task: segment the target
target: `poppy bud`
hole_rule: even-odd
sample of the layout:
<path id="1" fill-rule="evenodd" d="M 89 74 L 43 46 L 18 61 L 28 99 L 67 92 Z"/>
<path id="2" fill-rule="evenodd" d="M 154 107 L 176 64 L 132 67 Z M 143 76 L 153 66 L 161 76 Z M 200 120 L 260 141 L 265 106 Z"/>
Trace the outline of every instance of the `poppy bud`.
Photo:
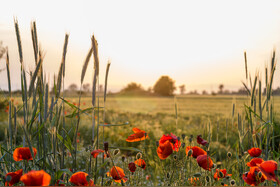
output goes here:
<path id="1" fill-rule="evenodd" d="M 156 141 L 156 145 L 158 148 L 159 144 L 159 141 Z"/>
<path id="2" fill-rule="evenodd" d="M 138 152 L 136 155 L 136 158 L 137 160 L 142 158 L 142 153 Z"/>
<path id="3" fill-rule="evenodd" d="M 177 140 L 180 141 L 180 137 L 177 137 Z"/>
<path id="4" fill-rule="evenodd" d="M 189 138 L 189 142 L 191 143 L 192 142 L 192 138 Z"/>
<path id="5" fill-rule="evenodd" d="M 182 146 L 183 149 L 185 147 L 185 143 L 183 141 Z"/>
<path id="6" fill-rule="evenodd" d="M 191 148 L 188 152 L 187 156 L 191 156 L 193 154 L 193 150 Z"/>
<path id="7" fill-rule="evenodd" d="M 259 171 L 257 175 L 259 180 L 260 178 L 261 180 L 262 175 L 261 171 Z"/>
<path id="8" fill-rule="evenodd" d="M 104 151 L 107 152 L 108 150 L 108 142 L 104 142 Z"/>
<path id="9" fill-rule="evenodd" d="M 232 153 L 230 152 L 227 153 L 228 158 L 231 158 L 232 157 Z"/>
<path id="10" fill-rule="evenodd" d="M 114 157 L 115 156 L 119 154 L 120 153 L 120 149 L 115 149 L 113 152 Z"/>
<path id="11" fill-rule="evenodd" d="M 206 182 L 210 182 L 210 177 L 208 176 L 205 177 Z"/>
<path id="12" fill-rule="evenodd" d="M 180 135 L 182 136 L 183 142 L 186 136 L 185 134 Z"/>
<path id="13" fill-rule="evenodd" d="M 177 160 L 177 155 L 174 155 L 173 158 L 175 160 Z"/>
<path id="14" fill-rule="evenodd" d="M 235 180 L 231 180 L 230 183 L 232 186 L 235 185 Z"/>
<path id="15" fill-rule="evenodd" d="M 122 156 L 122 160 L 124 163 L 125 159 L 125 156 Z"/>
<path id="16" fill-rule="evenodd" d="M 170 177 L 170 176 L 169 172 L 167 172 L 166 177 L 168 180 Z"/>
<path id="17" fill-rule="evenodd" d="M 217 167 L 217 165 L 215 164 L 214 163 L 212 169 L 218 168 Z"/>
<path id="18" fill-rule="evenodd" d="M 219 178 L 223 178 L 224 176 L 223 172 L 220 171 L 219 174 Z"/>

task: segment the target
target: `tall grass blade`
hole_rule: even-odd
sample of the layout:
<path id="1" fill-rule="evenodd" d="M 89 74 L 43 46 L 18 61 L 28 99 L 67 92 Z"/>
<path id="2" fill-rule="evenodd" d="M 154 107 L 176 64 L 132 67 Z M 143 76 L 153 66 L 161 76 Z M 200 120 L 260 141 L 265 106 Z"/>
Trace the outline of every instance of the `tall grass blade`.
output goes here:
<path id="1" fill-rule="evenodd" d="M 246 76 L 246 80 L 248 80 L 248 73 L 247 62 L 247 58 L 246 51 L 244 51 L 245 67 Z"/>
<path id="2" fill-rule="evenodd" d="M 38 74 L 39 71 L 42 65 L 43 60 L 44 59 L 40 58 L 35 70 L 33 76 L 32 74 L 32 78 L 29 86 L 29 97 L 31 97 L 31 95 L 33 92 L 34 87 L 36 78 L 37 78 Z"/>
<path id="3" fill-rule="evenodd" d="M 107 88 L 108 78 L 109 70 L 111 63 L 112 62 L 108 61 L 106 69 L 105 81 L 104 94 L 104 104 L 106 101 L 107 92 Z"/>
<path id="4" fill-rule="evenodd" d="M 16 34 L 18 46 L 19 55 L 20 63 L 23 64 L 23 59 L 22 46 L 21 41 L 19 28 L 18 23 L 18 21 L 15 17 L 14 20 Z"/>
<path id="5" fill-rule="evenodd" d="M 91 47 L 90 50 L 89 50 L 83 66 L 81 77 L 81 84 L 83 84 L 84 79 L 88 65 L 90 58 L 93 52 L 93 47 Z"/>
<path id="6" fill-rule="evenodd" d="M 36 66 L 38 62 L 38 43 L 37 34 L 36 23 L 34 20 L 31 24 L 31 32 L 32 40 L 34 55 L 35 61 Z"/>
<path id="7" fill-rule="evenodd" d="M 8 50 L 7 48 L 6 57 L 6 68 L 7 72 L 8 84 L 9 95 L 11 98 L 11 80 L 10 75 L 9 60 L 9 55 Z"/>

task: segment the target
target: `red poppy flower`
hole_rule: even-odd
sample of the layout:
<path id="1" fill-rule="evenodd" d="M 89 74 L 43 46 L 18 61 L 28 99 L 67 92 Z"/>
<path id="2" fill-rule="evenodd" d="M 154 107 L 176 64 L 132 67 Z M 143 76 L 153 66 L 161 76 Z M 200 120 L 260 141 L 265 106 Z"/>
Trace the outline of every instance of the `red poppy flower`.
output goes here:
<path id="1" fill-rule="evenodd" d="M 202 139 L 202 137 L 203 136 L 199 135 L 197 137 L 197 143 L 203 145 L 204 146 L 208 144 L 208 142 L 206 140 Z"/>
<path id="2" fill-rule="evenodd" d="M 64 181 L 59 179 L 58 181 L 57 179 L 56 186 L 65 186 L 65 182 Z"/>
<path id="3" fill-rule="evenodd" d="M 134 134 L 130 135 L 126 140 L 128 142 L 137 142 L 142 140 L 146 140 L 144 139 L 148 138 L 148 136 L 145 131 L 141 130 L 137 128 L 133 128 L 132 131 L 133 129 Z"/>
<path id="4" fill-rule="evenodd" d="M 80 135 L 79 131 L 77 134 L 78 138 Z"/>
<path id="5" fill-rule="evenodd" d="M 252 149 L 248 150 L 248 154 L 249 153 L 251 157 L 257 157 L 261 155 L 262 151 L 261 149 L 257 148 L 250 148 Z"/>
<path id="6" fill-rule="evenodd" d="M 22 175 L 23 171 L 21 168 L 20 170 L 18 170 L 14 172 L 10 172 L 6 174 L 6 179 L 8 175 L 9 176 L 11 177 L 11 180 L 10 181 L 5 183 L 5 186 L 9 185 L 10 186 L 19 182 Z"/>
<path id="7" fill-rule="evenodd" d="M 146 168 L 146 164 L 144 160 L 142 159 L 137 159 L 134 163 L 141 168 L 144 169 Z"/>
<path id="8" fill-rule="evenodd" d="M 207 155 L 201 155 L 197 157 L 197 162 L 199 166 L 206 170 L 209 170 L 210 171 L 213 166 L 213 162 L 209 156 Z"/>
<path id="9" fill-rule="evenodd" d="M 205 155 L 208 153 L 201 148 L 196 146 L 190 147 L 192 146 L 187 146 L 186 149 L 186 154 L 188 155 L 189 150 L 192 149 L 193 152 L 191 156 L 194 158 L 196 158 L 201 155 Z"/>
<path id="10" fill-rule="evenodd" d="M 264 162 L 264 160 L 260 158 L 253 158 L 253 160 L 252 158 L 250 162 L 247 162 L 247 166 L 252 167 L 258 166 L 256 165 L 258 164 L 262 164 L 260 163 Z"/>
<path id="11" fill-rule="evenodd" d="M 169 136 L 169 134 L 165 135 L 162 136 L 159 141 L 159 144 L 162 144 L 166 142 L 167 141 L 169 141 L 171 143 L 172 147 L 172 149 L 178 152 L 181 145 L 181 143 L 178 139 L 178 137 L 171 133 Z"/>
<path id="12" fill-rule="evenodd" d="M 129 179 L 125 178 L 125 175 L 123 169 L 122 169 L 119 167 L 115 166 L 111 168 L 110 173 L 108 173 L 110 177 L 111 176 L 114 180 L 115 182 L 120 183 L 121 183 L 121 181 L 125 182 Z"/>
<path id="13" fill-rule="evenodd" d="M 98 154 L 102 152 L 103 154 L 104 150 L 98 149 L 97 150 L 93 150 L 91 153 L 91 154 L 95 159 L 98 155 Z"/>
<path id="14" fill-rule="evenodd" d="M 31 170 L 31 171 L 23 175 L 20 179 L 26 186 L 47 186 L 49 185 L 51 180 L 51 176 L 43 170 L 37 171 Z"/>
<path id="15" fill-rule="evenodd" d="M 159 147 L 157 149 L 157 153 L 160 159 L 164 160 L 165 159 L 171 154 L 173 153 L 173 149 L 172 144 L 168 141 L 164 142 L 166 143 L 160 144 L 159 143 Z"/>
<path id="16" fill-rule="evenodd" d="M 146 180 L 149 180 L 151 177 L 151 175 L 146 175 Z"/>
<path id="17" fill-rule="evenodd" d="M 133 162 L 132 162 L 128 164 L 128 167 L 129 169 L 132 173 L 136 171 L 136 164 Z"/>
<path id="18" fill-rule="evenodd" d="M 227 176 L 232 176 L 232 174 L 227 174 L 227 170 L 225 169 L 216 169 L 216 171 L 214 175 L 214 179 L 217 180 L 219 180 L 221 178 L 225 178 Z"/>
<path id="19" fill-rule="evenodd" d="M 77 186 L 91 186 L 95 185 L 93 184 L 93 180 L 91 178 L 89 182 L 88 183 L 87 178 L 88 174 L 84 172 L 77 172 L 73 174 L 72 175 L 69 180 L 71 183 Z"/>
<path id="20" fill-rule="evenodd" d="M 30 149 L 28 148 L 30 147 L 19 147 L 21 148 L 16 148 L 13 153 L 13 157 L 15 161 L 28 160 L 33 160 Z M 33 147 L 34 158 L 36 156 L 37 150 L 37 149 Z"/>
<path id="21" fill-rule="evenodd" d="M 276 162 L 272 160 L 268 160 L 270 161 L 265 161 L 260 164 L 257 164 L 258 169 L 260 169 L 263 174 L 265 179 L 267 180 L 271 180 L 278 183 L 278 185 L 280 184 L 279 180 L 275 174 L 275 172 L 277 169 L 277 162 Z"/>
<path id="22" fill-rule="evenodd" d="M 264 182 L 265 179 L 263 175 L 259 176 L 260 169 L 259 169 L 256 167 L 251 167 L 249 172 L 247 172 L 244 174 L 243 175 L 243 180 L 248 184 L 254 186 L 256 186 L 261 183 Z"/>

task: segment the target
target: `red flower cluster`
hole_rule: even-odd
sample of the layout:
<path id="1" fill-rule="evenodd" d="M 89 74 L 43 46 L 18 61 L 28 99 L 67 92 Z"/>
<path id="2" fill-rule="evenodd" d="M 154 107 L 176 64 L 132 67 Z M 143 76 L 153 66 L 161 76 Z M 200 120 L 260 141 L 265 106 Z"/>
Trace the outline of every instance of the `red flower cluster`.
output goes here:
<path id="1" fill-rule="evenodd" d="M 280 184 L 279 180 L 276 175 L 275 172 L 277 169 L 277 162 L 273 161 L 274 160 L 264 161 L 263 159 L 259 158 L 254 158 L 249 162 L 246 165 L 250 167 L 250 171 L 243 174 L 243 179 L 247 184 L 252 185 L 257 185 L 265 181 L 266 180 L 271 180 L 278 183 L 278 185 Z"/>

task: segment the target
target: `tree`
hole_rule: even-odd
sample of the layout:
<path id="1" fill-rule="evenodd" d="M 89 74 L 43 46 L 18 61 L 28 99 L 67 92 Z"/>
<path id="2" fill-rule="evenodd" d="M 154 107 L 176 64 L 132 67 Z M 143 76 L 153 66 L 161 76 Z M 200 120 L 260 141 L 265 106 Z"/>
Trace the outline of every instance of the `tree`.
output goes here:
<path id="1" fill-rule="evenodd" d="M 72 83 L 71 86 L 70 84 L 68 88 L 70 92 L 76 92 L 78 88 L 78 86 L 76 84 Z"/>
<path id="2" fill-rule="evenodd" d="M 219 86 L 219 93 L 222 94 L 223 92 L 224 86 L 225 85 L 221 84 Z"/>
<path id="3" fill-rule="evenodd" d="M 121 92 L 126 92 L 139 91 L 143 91 L 144 90 L 141 85 L 142 84 L 138 84 L 134 82 L 130 82 L 132 83 L 129 83 L 126 87 L 121 90 Z"/>
<path id="4" fill-rule="evenodd" d="M 155 84 L 153 88 L 154 92 L 159 95 L 164 96 L 169 96 L 173 95 L 174 90 L 176 90 L 175 83 L 176 82 L 169 77 L 167 76 L 161 76 L 157 82 Z"/>
<path id="5" fill-rule="evenodd" d="M 185 90 L 185 85 L 183 85 L 179 86 L 179 87 L 181 95 L 183 95 L 185 93 L 186 89 Z"/>
<path id="6" fill-rule="evenodd" d="M 90 92 L 90 84 L 88 83 L 84 84 L 83 85 L 83 91 L 86 92 Z"/>
<path id="7" fill-rule="evenodd" d="M 204 95 L 208 95 L 208 92 L 205 90 L 203 90 L 202 93 Z"/>

